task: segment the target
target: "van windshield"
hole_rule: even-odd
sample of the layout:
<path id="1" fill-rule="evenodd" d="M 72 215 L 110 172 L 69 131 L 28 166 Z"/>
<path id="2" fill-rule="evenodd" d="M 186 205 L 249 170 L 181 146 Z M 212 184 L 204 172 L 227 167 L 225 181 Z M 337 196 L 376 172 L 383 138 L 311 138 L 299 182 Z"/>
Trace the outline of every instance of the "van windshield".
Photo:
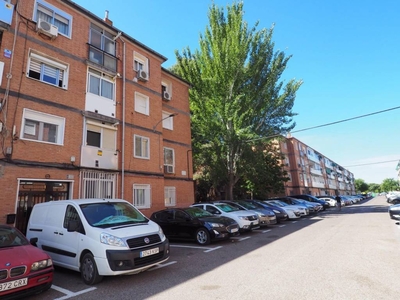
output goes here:
<path id="1" fill-rule="evenodd" d="M 82 211 L 87 221 L 91 226 L 104 228 L 122 225 L 126 225 L 142 223 L 147 223 L 149 220 L 135 208 L 131 205 L 127 203 L 121 202 L 103 202 L 99 203 L 85 204 L 80 205 Z"/>

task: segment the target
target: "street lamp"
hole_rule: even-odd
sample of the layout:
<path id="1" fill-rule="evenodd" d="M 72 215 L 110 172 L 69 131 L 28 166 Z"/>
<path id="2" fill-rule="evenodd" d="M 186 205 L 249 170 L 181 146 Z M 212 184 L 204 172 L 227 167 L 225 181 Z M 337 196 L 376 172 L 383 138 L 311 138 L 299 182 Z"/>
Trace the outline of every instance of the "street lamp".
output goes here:
<path id="1" fill-rule="evenodd" d="M 153 132 L 155 132 L 155 130 L 158 124 L 165 120 L 165 119 L 173 117 L 179 114 L 177 113 L 173 113 L 163 118 L 156 123 L 153 127 Z"/>

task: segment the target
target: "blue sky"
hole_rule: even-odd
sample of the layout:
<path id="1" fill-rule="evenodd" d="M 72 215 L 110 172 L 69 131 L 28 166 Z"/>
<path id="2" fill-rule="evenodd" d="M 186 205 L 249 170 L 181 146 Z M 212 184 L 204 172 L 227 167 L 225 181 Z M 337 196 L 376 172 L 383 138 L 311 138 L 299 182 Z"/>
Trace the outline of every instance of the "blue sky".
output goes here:
<path id="1" fill-rule="evenodd" d="M 364 180 L 368 183 L 380 183 L 387 178 L 397 179 L 396 165 L 400 158 L 400 109 L 394 109 L 384 113 L 372 114 L 400 106 L 400 36 L 399 32 L 400 24 L 400 1 L 396 0 L 324 0 L 244 0 L 245 19 L 251 27 L 259 20 L 258 29 L 269 28 L 275 23 L 274 36 L 275 50 L 281 50 L 292 57 L 281 80 L 296 78 L 304 82 L 297 94 L 293 111 L 298 114 L 295 119 L 297 125 L 292 135 L 335 162 L 354 173 L 355 178 Z M 75 2 L 103 19 L 106 9 L 115 27 L 168 58 L 163 66 L 167 68 L 175 63 L 175 51 L 188 47 L 193 50 L 198 48 L 199 34 L 203 33 L 208 23 L 208 11 L 212 0 L 113 0 L 75 0 Z M 295 131 L 352 118 L 357 118 L 350 121 L 299 132 Z M 221 8 L 234 2 L 226 0 L 213 0 Z M 367 117 L 360 116 L 374 114 Z"/>

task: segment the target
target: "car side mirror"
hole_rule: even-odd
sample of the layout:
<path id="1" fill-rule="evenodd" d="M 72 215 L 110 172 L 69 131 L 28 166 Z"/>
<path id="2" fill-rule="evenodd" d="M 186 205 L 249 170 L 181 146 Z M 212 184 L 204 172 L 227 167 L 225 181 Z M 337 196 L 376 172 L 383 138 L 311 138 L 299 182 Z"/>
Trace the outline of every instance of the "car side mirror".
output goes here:
<path id="1" fill-rule="evenodd" d="M 69 232 L 79 231 L 80 227 L 80 222 L 77 220 L 69 220 L 67 230 Z"/>
<path id="2" fill-rule="evenodd" d="M 30 244 L 36 247 L 37 247 L 38 238 L 36 237 L 30 239 Z"/>

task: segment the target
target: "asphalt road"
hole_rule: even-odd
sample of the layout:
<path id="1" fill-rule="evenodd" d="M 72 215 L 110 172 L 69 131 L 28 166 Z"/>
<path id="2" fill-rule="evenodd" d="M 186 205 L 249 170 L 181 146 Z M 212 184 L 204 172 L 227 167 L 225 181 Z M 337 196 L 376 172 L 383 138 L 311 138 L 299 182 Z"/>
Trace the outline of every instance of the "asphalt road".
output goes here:
<path id="1" fill-rule="evenodd" d="M 92 287 L 84 285 L 78 273 L 62 269 L 57 269 L 53 286 L 48 292 L 28 299 L 34 300 L 55 299 L 132 299 L 171 300 L 183 299 L 187 300 L 216 299 L 269 299 L 280 300 L 319 299 L 367 300 L 386 299 L 390 300 L 399 298 L 400 240 L 400 226 L 390 219 L 387 211 L 388 205 L 384 196 L 380 196 L 359 204 L 342 208 L 340 212 L 332 209 L 312 217 L 307 217 L 295 222 L 291 221 L 254 231 L 231 240 L 211 244 L 207 247 L 200 247 L 193 243 L 172 243 L 170 260 L 161 267 L 132 276 L 107 277 L 99 284 Z"/>

